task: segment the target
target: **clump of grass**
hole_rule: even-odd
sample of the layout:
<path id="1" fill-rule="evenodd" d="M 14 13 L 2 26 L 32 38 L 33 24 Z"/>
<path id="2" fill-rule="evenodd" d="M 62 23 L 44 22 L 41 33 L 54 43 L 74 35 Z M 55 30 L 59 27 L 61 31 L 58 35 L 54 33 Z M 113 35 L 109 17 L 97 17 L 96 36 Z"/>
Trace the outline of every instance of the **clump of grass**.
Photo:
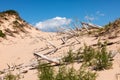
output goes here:
<path id="1" fill-rule="evenodd" d="M 1 38 L 5 37 L 5 35 L 2 31 L 1 29 L 0 31 L 0 37 L 3 37 Z"/>
<path id="2" fill-rule="evenodd" d="M 65 66 L 60 66 L 57 74 L 55 78 L 55 80 L 64 80 L 66 77 L 67 71 Z"/>
<path id="3" fill-rule="evenodd" d="M 95 49 L 94 48 L 90 46 L 87 46 L 85 45 L 82 51 L 81 49 L 76 52 L 73 52 L 71 49 L 68 53 L 68 55 L 63 58 L 63 62 L 72 63 L 76 61 L 78 62 L 81 61 L 83 63 L 88 65 L 89 66 L 93 67 L 97 70 L 99 70 L 108 69 L 112 67 L 112 61 L 110 60 L 113 60 L 111 56 L 111 53 L 109 52 L 107 52 L 106 46 L 107 42 L 106 41 L 103 43 L 102 44 L 99 40 L 98 43 L 98 47 L 99 48 Z"/>
<path id="4" fill-rule="evenodd" d="M 86 46 L 85 44 L 83 51 L 81 55 L 80 55 L 83 61 L 84 62 L 86 62 L 84 63 L 89 65 L 89 66 L 93 64 L 95 62 L 93 62 L 95 58 L 96 54 L 95 49 L 89 46 Z"/>
<path id="5" fill-rule="evenodd" d="M 68 68 L 68 70 L 65 66 L 61 66 L 63 67 L 60 67 L 58 72 L 56 76 L 55 75 L 55 80 L 78 80 L 78 74 L 76 70 L 72 67 L 73 68 Z"/>
<path id="6" fill-rule="evenodd" d="M 54 68 L 47 64 L 41 64 L 43 65 L 40 64 L 38 68 L 39 74 L 38 78 L 39 76 L 39 80 L 95 80 L 96 78 L 96 73 L 95 72 L 87 71 L 86 72 L 85 68 L 80 68 L 78 71 L 73 68 L 75 67 L 67 68 L 66 66 L 62 66 L 57 69 L 59 69 L 57 73 L 57 70 L 55 73 Z"/>
<path id="7" fill-rule="evenodd" d="M 7 11 L 0 12 L 0 15 L 4 15 L 6 13 L 12 15 L 19 15 L 18 12 L 17 12 L 14 10 L 5 10 Z"/>
<path id="8" fill-rule="evenodd" d="M 72 50 L 69 50 L 67 53 L 67 57 L 66 55 L 63 59 L 63 62 L 73 63 L 75 59 L 74 53 L 75 54 Z"/>
<path id="9" fill-rule="evenodd" d="M 25 25 L 19 23 L 18 20 L 14 20 L 16 21 L 13 21 L 13 27 L 15 31 L 15 33 L 19 33 L 19 31 L 25 32 L 25 30 L 23 26 Z"/>
<path id="10" fill-rule="evenodd" d="M 18 76 L 16 75 L 11 74 L 13 73 L 9 73 L 5 76 L 4 80 L 19 80 L 20 78 L 18 74 Z"/>
<path id="11" fill-rule="evenodd" d="M 106 45 L 104 44 L 108 44 L 106 42 L 103 44 L 99 43 L 101 44 L 98 45 L 102 47 L 98 47 L 100 48 L 96 51 L 96 55 L 95 59 L 96 57 L 96 62 L 95 67 L 96 65 L 96 70 L 99 70 L 108 69 L 112 67 L 112 63 L 111 59 L 112 61 L 110 52 L 107 52 L 106 47 Z"/>
<path id="12" fill-rule="evenodd" d="M 41 63 L 38 67 L 39 74 L 38 77 L 39 75 L 39 80 L 54 80 L 54 71 L 52 67 L 50 67 L 50 65 L 46 63 Z"/>
<path id="13" fill-rule="evenodd" d="M 96 80 L 97 74 L 96 72 L 92 72 L 91 70 L 86 70 L 86 64 L 83 64 L 79 70 L 79 80 Z"/>

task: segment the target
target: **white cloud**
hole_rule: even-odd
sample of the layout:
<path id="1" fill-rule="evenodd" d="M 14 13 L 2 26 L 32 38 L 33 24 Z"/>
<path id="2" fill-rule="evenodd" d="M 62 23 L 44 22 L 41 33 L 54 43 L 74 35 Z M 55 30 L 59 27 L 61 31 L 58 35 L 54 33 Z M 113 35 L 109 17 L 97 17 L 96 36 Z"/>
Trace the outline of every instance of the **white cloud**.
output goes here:
<path id="1" fill-rule="evenodd" d="M 56 18 L 49 19 L 42 22 L 39 22 L 35 24 L 35 28 L 36 27 L 41 30 L 46 31 L 56 31 L 57 28 L 62 26 L 70 24 L 72 20 L 70 19 L 65 18 L 67 17 L 54 17 Z"/>
<path id="2" fill-rule="evenodd" d="M 85 19 L 88 20 L 92 21 L 96 19 L 95 18 L 91 16 L 85 16 Z"/>
<path id="3" fill-rule="evenodd" d="M 94 12 L 96 13 L 89 15 L 91 16 L 86 15 L 84 18 L 89 21 L 92 21 L 97 20 L 101 17 L 105 16 L 106 15 L 102 13 L 99 11 Z"/>
<path id="4" fill-rule="evenodd" d="M 104 14 L 99 11 L 98 11 L 95 13 L 99 16 L 105 16 L 105 14 Z"/>

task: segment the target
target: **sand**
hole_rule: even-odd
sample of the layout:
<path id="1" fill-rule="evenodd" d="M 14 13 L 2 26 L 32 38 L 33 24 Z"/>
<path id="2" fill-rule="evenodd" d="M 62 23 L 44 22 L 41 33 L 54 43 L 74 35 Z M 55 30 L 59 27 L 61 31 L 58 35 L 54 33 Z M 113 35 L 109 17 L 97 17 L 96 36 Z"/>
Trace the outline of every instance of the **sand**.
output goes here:
<path id="1" fill-rule="evenodd" d="M 60 38 L 66 35 L 59 35 L 56 33 L 52 33 L 42 32 L 37 30 L 33 28 L 30 29 L 28 29 L 29 33 L 27 35 L 26 33 L 16 34 L 16 37 L 12 37 L 8 36 L 7 39 L 2 39 L 2 41 L 0 43 L 0 70 L 2 70 L 8 67 L 7 64 L 12 65 L 12 64 L 16 64 L 16 65 L 24 63 L 28 63 L 33 59 L 34 59 L 33 53 L 42 49 L 48 46 L 50 46 L 51 45 L 47 43 L 46 40 L 51 42 L 52 43 L 56 46 L 61 46 L 62 40 L 61 42 Z M 113 68 L 108 70 L 99 71 L 97 72 L 98 74 L 97 80 L 117 80 L 116 78 L 116 74 L 120 73 L 120 54 L 118 53 L 114 58 L 113 64 Z M 88 45 L 92 45 L 96 43 L 97 43 L 98 39 L 94 38 L 96 37 L 88 36 L 83 36 L 79 38 L 77 38 L 81 43 L 76 45 L 62 48 L 55 53 L 48 56 L 52 58 L 54 58 L 63 56 L 70 48 L 75 49 L 77 49 L 76 50 L 84 45 L 85 42 Z M 27 73 L 23 75 L 24 77 L 20 79 L 22 80 L 37 80 L 37 70 L 31 70 Z M 108 46 L 108 49 L 111 50 L 118 51 L 116 50 L 120 49 L 120 44 L 115 44 Z M 74 38 L 70 38 L 72 39 L 68 40 L 68 43 L 77 42 Z M 108 41 L 118 41 L 120 40 L 119 36 L 118 38 L 112 39 L 108 39 Z M 77 68 L 77 66 L 80 64 L 75 64 Z M 44 51 L 43 54 L 45 53 Z"/>

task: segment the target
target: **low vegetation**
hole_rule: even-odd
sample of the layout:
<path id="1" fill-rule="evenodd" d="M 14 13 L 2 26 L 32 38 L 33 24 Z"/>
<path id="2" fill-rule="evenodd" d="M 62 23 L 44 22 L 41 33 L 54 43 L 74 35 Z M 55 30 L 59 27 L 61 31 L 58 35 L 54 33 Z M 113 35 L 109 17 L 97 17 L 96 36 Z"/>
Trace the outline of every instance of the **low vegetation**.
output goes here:
<path id="1" fill-rule="evenodd" d="M 63 59 L 63 62 L 67 62 L 68 63 L 73 62 L 71 63 L 78 61 L 76 62 L 81 62 L 88 65 L 89 66 L 93 67 L 95 70 L 99 70 L 108 69 L 112 67 L 112 60 L 113 60 L 111 56 L 111 53 L 109 52 L 107 52 L 106 48 L 106 44 L 108 43 L 104 42 L 105 43 L 98 42 L 98 48 L 97 49 L 91 48 L 93 47 L 87 46 L 85 45 L 83 50 L 81 49 L 75 53 L 76 52 L 72 52 L 72 50 L 69 51 L 67 57 L 66 55 Z"/>
<path id="2" fill-rule="evenodd" d="M 13 15 L 17 15 L 18 16 L 19 15 L 18 12 L 17 12 L 14 10 L 5 10 L 7 11 L 0 12 L 0 17 L 4 17 L 5 14 Z"/>
<path id="3" fill-rule="evenodd" d="M 19 31 L 25 32 L 25 29 L 23 28 L 23 24 L 21 24 L 16 20 L 14 21 L 13 22 L 13 27 L 16 33 L 19 33 Z"/>
<path id="4" fill-rule="evenodd" d="M 0 32 L 0 37 L 4 38 L 5 36 L 5 35 L 2 31 L 1 29 Z"/>
<path id="5" fill-rule="evenodd" d="M 8 73 L 4 78 L 4 80 L 19 80 L 20 79 L 19 75 L 13 75 L 12 73 Z"/>
<path id="6" fill-rule="evenodd" d="M 54 71 L 52 67 L 50 67 L 50 65 L 46 63 L 41 63 L 41 65 L 40 63 L 38 67 L 39 75 L 38 76 L 40 80 L 53 80 L 54 78 Z"/>
<path id="7" fill-rule="evenodd" d="M 38 78 L 39 76 L 39 80 L 95 80 L 97 76 L 96 72 L 93 72 L 89 70 L 88 71 L 83 67 L 82 66 L 79 70 L 75 70 L 72 66 L 71 68 L 67 68 L 66 66 L 60 66 L 58 69 L 58 71 L 55 71 L 55 68 L 50 66 L 49 64 L 43 63 L 44 64 L 40 64 L 38 67 L 38 72 L 39 70 L 38 74 L 39 72 Z"/>
<path id="8" fill-rule="evenodd" d="M 110 52 L 107 52 L 106 47 L 107 42 L 101 43 L 102 42 L 98 42 L 98 46 L 95 50 L 93 47 L 87 46 L 85 45 L 83 49 L 82 48 L 77 51 L 78 52 L 73 52 L 72 50 L 68 51 L 67 57 L 66 55 L 63 59 L 63 63 L 67 63 L 71 64 L 69 63 L 79 62 L 83 65 L 81 66 L 80 66 L 79 70 L 77 70 L 73 67 L 69 67 L 66 65 L 62 65 L 58 67 L 57 68 L 57 69 L 52 66 L 49 64 L 45 63 L 39 64 L 38 69 L 38 74 L 39 80 L 96 80 L 97 75 L 96 71 L 100 70 L 109 69 L 112 67 L 112 58 Z"/>
<path id="9" fill-rule="evenodd" d="M 117 37 L 119 32 L 120 32 L 120 18 L 112 22 L 110 22 L 104 26 L 102 27 L 104 28 L 99 29 L 97 34 L 100 36 L 103 36 L 108 35 L 110 39 L 112 38 L 116 38 Z"/>
<path id="10" fill-rule="evenodd" d="M 69 50 L 67 54 L 68 55 L 63 58 L 63 62 L 73 63 L 75 59 L 75 57 L 76 57 L 74 52 L 71 50 Z"/>
<path id="11" fill-rule="evenodd" d="M 105 41 L 104 45 L 100 43 L 99 45 L 100 45 L 98 49 L 100 49 L 95 53 L 97 54 L 95 58 L 97 59 L 95 60 L 97 60 L 95 65 L 97 70 L 99 70 L 108 69 L 112 67 L 112 60 L 111 62 L 112 59 L 111 54 L 112 53 L 108 52 L 107 53 L 106 46 L 107 43 Z M 102 46 L 101 47 L 101 45 L 102 45 Z"/>

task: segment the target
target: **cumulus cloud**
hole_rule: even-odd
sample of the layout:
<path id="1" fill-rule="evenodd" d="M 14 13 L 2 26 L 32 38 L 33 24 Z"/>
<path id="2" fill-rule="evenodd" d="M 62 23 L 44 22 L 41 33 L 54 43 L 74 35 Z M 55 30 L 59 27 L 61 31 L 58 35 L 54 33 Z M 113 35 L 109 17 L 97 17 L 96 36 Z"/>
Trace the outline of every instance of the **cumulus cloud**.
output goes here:
<path id="1" fill-rule="evenodd" d="M 70 19 L 65 18 L 67 17 L 54 17 L 56 18 L 49 19 L 42 22 L 39 22 L 35 24 L 35 28 L 36 27 L 41 30 L 44 31 L 56 31 L 57 28 L 63 26 L 70 24 L 72 20 Z"/>
<path id="2" fill-rule="evenodd" d="M 85 19 L 88 20 L 92 21 L 96 19 L 95 18 L 91 16 L 85 16 Z"/>

